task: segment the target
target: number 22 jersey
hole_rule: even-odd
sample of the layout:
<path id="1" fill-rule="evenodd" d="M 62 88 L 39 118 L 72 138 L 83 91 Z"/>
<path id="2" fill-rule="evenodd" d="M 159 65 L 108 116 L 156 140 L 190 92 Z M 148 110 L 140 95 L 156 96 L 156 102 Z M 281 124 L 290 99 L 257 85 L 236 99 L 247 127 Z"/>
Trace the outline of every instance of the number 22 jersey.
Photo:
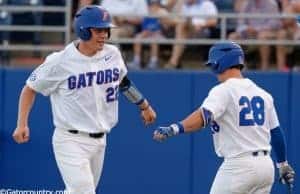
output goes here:
<path id="1" fill-rule="evenodd" d="M 58 128 L 69 130 L 74 129 L 90 133 L 109 132 L 113 126 L 118 122 L 118 87 L 123 77 L 128 73 L 122 57 L 118 48 L 112 45 L 105 44 L 102 50 L 97 52 L 94 56 L 89 57 L 82 54 L 77 50 L 75 42 L 67 45 L 65 49 L 59 52 L 56 52 L 48 56 L 43 64 L 33 71 L 26 83 L 32 89 L 46 96 L 50 95 L 54 124 Z"/>

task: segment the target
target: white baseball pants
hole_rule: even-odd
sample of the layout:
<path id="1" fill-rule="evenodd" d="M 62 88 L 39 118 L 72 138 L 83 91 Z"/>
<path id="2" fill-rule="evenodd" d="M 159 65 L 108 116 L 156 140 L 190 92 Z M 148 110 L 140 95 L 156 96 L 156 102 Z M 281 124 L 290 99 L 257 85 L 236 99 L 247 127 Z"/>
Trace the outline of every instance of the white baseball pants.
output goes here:
<path id="1" fill-rule="evenodd" d="M 261 151 L 260 154 L 256 156 L 254 156 L 250 153 L 238 158 L 225 159 L 218 171 L 214 181 L 211 189 L 210 194 L 269 194 L 271 190 L 274 180 L 274 165 L 272 160 L 269 155 L 263 155 Z"/>
<path id="2" fill-rule="evenodd" d="M 86 134 L 79 133 L 77 134 L 73 134 L 65 130 L 59 129 L 55 129 L 52 140 L 55 157 L 58 167 L 66 187 L 68 194 L 94 194 L 101 175 L 103 165 L 106 143 L 106 134 L 101 138 L 94 138 L 90 137 Z"/>

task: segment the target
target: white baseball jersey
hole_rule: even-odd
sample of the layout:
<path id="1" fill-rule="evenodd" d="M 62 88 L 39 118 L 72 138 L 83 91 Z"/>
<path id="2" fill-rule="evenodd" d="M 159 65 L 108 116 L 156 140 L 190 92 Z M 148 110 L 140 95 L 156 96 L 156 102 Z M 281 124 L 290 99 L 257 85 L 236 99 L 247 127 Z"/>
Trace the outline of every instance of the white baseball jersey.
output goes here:
<path id="1" fill-rule="evenodd" d="M 118 87 L 122 79 L 128 72 L 118 48 L 112 45 L 105 44 L 103 49 L 91 57 L 86 56 L 80 53 L 76 48 L 75 43 L 70 43 L 64 50 L 52 54 L 46 58 L 45 62 L 36 69 L 33 72 L 26 82 L 28 86 L 37 92 L 41 93 L 46 96 L 50 95 L 54 124 L 57 128 L 69 130 L 74 129 L 81 131 L 92 133 L 103 132 L 109 132 L 112 127 L 118 122 Z"/>
<path id="2" fill-rule="evenodd" d="M 270 130 L 279 126 L 279 123 L 274 105 L 272 96 L 267 92 L 259 87 L 249 79 L 243 79 L 231 78 L 211 89 L 208 96 L 204 101 L 201 107 L 208 109 L 212 113 L 214 122 L 213 120 L 211 127 L 213 135 L 215 150 L 218 156 L 228 158 L 238 156 L 239 154 L 261 150 L 266 150 L 270 151 L 271 148 L 270 143 Z"/>

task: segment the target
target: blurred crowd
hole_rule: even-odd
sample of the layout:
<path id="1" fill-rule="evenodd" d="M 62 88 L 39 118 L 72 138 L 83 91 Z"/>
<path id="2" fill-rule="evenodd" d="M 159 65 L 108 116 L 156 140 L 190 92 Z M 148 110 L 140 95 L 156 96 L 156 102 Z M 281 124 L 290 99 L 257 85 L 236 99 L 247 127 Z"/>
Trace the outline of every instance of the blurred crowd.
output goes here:
<path id="1" fill-rule="evenodd" d="M 134 70 L 147 69 L 166 69 L 185 68 L 190 58 L 194 58 L 197 60 L 206 60 L 207 54 L 207 46 L 191 46 L 182 44 L 164 45 L 159 45 L 157 42 L 149 44 L 142 44 L 137 40 L 148 40 L 170 38 L 179 41 L 183 39 L 219 39 L 221 35 L 220 30 L 220 18 L 216 17 L 219 13 L 248 13 L 255 14 L 260 13 L 277 14 L 281 13 L 286 14 L 300 14 L 300 0 L 103 0 L 99 1 L 95 0 L 79 0 L 73 2 L 73 16 L 81 7 L 92 4 L 97 4 L 106 8 L 113 16 L 113 23 L 119 27 L 112 30 L 111 38 L 114 40 L 122 38 L 134 38 L 137 42 L 127 47 L 120 44 L 125 53 L 131 53 L 125 55 L 125 59 L 129 68 Z M 227 19 L 227 25 L 226 38 L 232 40 L 300 40 L 300 28 L 295 19 L 290 17 L 280 18 L 241 18 L 235 19 Z M 298 46 L 288 46 L 280 44 L 274 46 L 261 44 L 263 45 L 245 46 L 247 53 L 251 58 L 249 58 L 250 68 L 262 70 L 266 70 L 275 69 L 281 71 L 288 71 L 300 62 L 295 53 L 300 50 Z M 0 14 L 0 24 L 15 24 L 16 22 L 2 11 Z M 42 0 L 15 0 L 15 3 L 26 2 L 39 4 Z M 49 18 L 55 22 L 64 20 L 51 17 L 60 17 L 57 14 L 54 16 L 49 15 L 46 23 L 49 24 Z M 2 32 L 1 37 L 2 43 L 9 39 L 8 34 Z M 43 4 L 47 5 L 59 2 L 60 1 L 43 0 Z M 0 4 L 10 3 L 14 2 L 14 0 L 0 0 Z M 39 43 L 40 37 L 34 36 L 33 43 Z M 34 15 L 36 22 L 44 22 L 38 16 Z M 179 15 L 184 15 L 188 17 L 179 17 Z M 254 61 L 252 55 L 256 56 Z M 62 4 L 66 2 L 61 0 Z M 162 17 L 167 14 L 168 17 Z M 169 17 L 170 13 L 173 17 Z M 207 17 L 200 17 L 204 15 Z"/>

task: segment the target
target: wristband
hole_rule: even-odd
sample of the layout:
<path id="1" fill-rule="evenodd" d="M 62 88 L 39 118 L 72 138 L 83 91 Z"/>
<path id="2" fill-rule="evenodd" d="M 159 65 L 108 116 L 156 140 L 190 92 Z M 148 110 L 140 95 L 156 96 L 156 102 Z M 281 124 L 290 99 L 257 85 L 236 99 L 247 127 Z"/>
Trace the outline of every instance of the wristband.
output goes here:
<path id="1" fill-rule="evenodd" d="M 278 163 L 276 165 L 277 168 L 280 168 L 284 166 L 288 166 L 288 162 L 286 161 Z"/>
<path id="2" fill-rule="evenodd" d="M 175 134 L 179 134 L 184 133 L 184 129 L 183 125 L 179 122 L 178 121 L 175 125 L 175 123 L 169 126 L 172 128 L 173 128 Z"/>

